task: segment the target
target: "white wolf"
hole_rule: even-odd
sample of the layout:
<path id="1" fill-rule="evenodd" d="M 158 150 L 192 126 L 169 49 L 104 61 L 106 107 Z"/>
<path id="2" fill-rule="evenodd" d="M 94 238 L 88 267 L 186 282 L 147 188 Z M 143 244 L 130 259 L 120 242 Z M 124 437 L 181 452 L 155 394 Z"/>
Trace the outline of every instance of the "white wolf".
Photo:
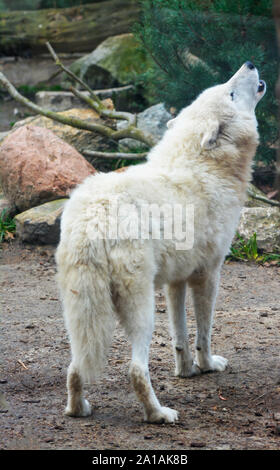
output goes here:
<path id="1" fill-rule="evenodd" d="M 56 257 L 58 268 L 58 280 L 63 301 L 65 321 L 71 344 L 72 358 L 67 377 L 68 403 L 65 412 L 71 416 L 88 416 L 92 409 L 83 395 L 83 381 L 95 379 L 102 368 L 111 339 L 116 318 L 121 322 L 132 345 L 131 379 L 135 392 L 143 406 L 145 421 L 157 423 L 174 423 L 178 416 L 175 410 L 161 406 L 151 385 L 148 367 L 149 348 L 154 326 L 154 292 L 156 286 L 165 286 L 175 355 L 176 375 L 186 377 L 208 371 L 224 371 L 228 361 L 220 356 L 211 354 L 211 330 L 220 269 L 235 232 L 251 172 L 251 164 L 258 142 L 257 124 L 254 109 L 266 90 L 266 83 L 259 79 L 258 71 L 251 62 L 246 62 L 228 82 L 208 89 L 171 121 L 161 141 L 150 151 L 147 162 L 120 173 L 101 174 L 87 178 L 72 194 L 64 209 L 61 226 L 61 238 Z M 123 221 L 135 227 L 134 213 L 144 204 L 168 205 L 193 206 L 193 218 L 183 220 L 184 225 L 193 222 L 194 236 L 192 247 L 177 250 L 175 238 L 165 237 L 109 236 L 105 230 Z M 185 309 L 186 285 L 192 289 L 197 324 L 196 357 L 194 361 L 189 348 Z M 109 210 L 115 200 L 128 210 L 120 215 Z M 157 214 L 151 218 L 152 224 L 161 217 Z"/>

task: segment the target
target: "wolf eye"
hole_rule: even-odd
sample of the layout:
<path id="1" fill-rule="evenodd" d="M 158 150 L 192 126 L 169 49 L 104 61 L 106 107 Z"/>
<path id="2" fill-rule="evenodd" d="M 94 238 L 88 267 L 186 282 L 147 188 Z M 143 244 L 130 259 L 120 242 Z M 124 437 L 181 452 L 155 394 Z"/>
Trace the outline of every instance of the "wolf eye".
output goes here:
<path id="1" fill-rule="evenodd" d="M 234 97 L 234 92 L 231 92 L 230 95 L 233 101 Z"/>

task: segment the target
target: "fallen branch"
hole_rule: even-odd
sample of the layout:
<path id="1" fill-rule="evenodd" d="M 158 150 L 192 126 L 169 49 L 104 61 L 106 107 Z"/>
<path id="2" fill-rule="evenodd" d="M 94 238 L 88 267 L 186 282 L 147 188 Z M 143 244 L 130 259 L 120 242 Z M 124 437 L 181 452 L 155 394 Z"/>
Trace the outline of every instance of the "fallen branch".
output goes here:
<path id="1" fill-rule="evenodd" d="M 259 195 L 255 193 L 250 189 L 247 190 L 249 196 L 252 197 L 252 198 L 260 201 L 271 205 L 273 206 L 280 207 L 280 202 L 270 199 L 264 196 Z"/>
<path id="2" fill-rule="evenodd" d="M 98 133 L 99 134 L 117 141 L 124 138 L 131 138 L 144 143 L 149 147 L 155 145 L 155 140 L 151 135 L 144 132 L 132 125 L 129 125 L 125 128 L 121 130 L 116 130 L 106 125 L 84 121 L 80 119 L 67 116 L 45 109 L 37 105 L 19 93 L 17 90 L 2 72 L 0 72 L 0 83 L 9 94 L 17 101 L 25 106 L 36 114 L 40 114 L 53 120 L 72 127 Z"/>
<path id="3" fill-rule="evenodd" d="M 52 46 L 47 42 L 46 44 L 49 51 L 58 66 L 76 82 L 80 84 L 89 94 L 88 96 L 71 86 L 71 92 L 78 97 L 97 112 L 100 116 L 113 119 L 125 120 L 129 123 L 124 129 L 117 130 L 104 124 L 90 122 L 64 115 L 45 109 L 37 105 L 19 93 L 16 89 L 3 73 L 0 72 L 0 83 L 14 99 L 36 113 L 44 116 L 53 120 L 72 127 L 98 133 L 108 138 L 118 141 L 124 138 L 131 138 L 146 144 L 149 148 L 156 144 L 156 142 L 153 136 L 141 130 L 136 127 L 136 116 L 127 112 L 121 112 L 109 109 L 84 81 L 62 64 Z"/>
<path id="4" fill-rule="evenodd" d="M 107 152 L 103 152 L 88 150 L 83 150 L 82 153 L 83 155 L 96 158 L 100 158 L 119 159 L 125 159 L 132 160 L 145 159 L 147 155 L 147 153 L 118 153 L 114 152 L 114 153 Z"/>
<path id="5" fill-rule="evenodd" d="M 99 114 L 103 117 L 120 120 L 127 120 L 129 125 L 136 126 L 136 115 L 128 112 L 121 112 L 113 110 L 108 109 L 103 103 L 99 97 L 91 89 L 84 81 L 69 69 L 63 65 L 56 53 L 49 42 L 47 42 L 46 45 L 49 51 L 55 62 L 71 79 L 80 84 L 83 88 L 89 92 L 89 97 L 75 88 L 70 86 L 70 91 L 82 101 L 92 108 Z"/>
<path id="6" fill-rule="evenodd" d="M 129 85 L 127 85 L 110 88 L 104 89 L 95 90 L 95 94 L 103 99 L 111 97 L 115 94 L 113 93 L 118 93 L 135 89 L 135 86 L 131 84 Z"/>
<path id="7" fill-rule="evenodd" d="M 14 99 L 28 108 L 37 114 L 40 114 L 44 116 L 67 125 L 90 131 L 95 131 L 100 133 L 109 137 L 114 133 L 114 130 L 108 127 L 99 124 L 86 122 L 76 118 L 72 118 L 64 116 L 49 110 L 42 108 L 31 101 L 19 93 L 17 90 L 1 71 L 0 74 L 0 83 L 6 90 Z"/>
<path id="8" fill-rule="evenodd" d="M 85 89 L 89 92 L 91 97 L 100 105 L 102 104 L 101 100 L 98 97 L 84 81 L 83 81 L 75 74 L 66 67 L 63 64 L 58 57 L 56 53 L 49 42 L 46 42 L 46 45 L 57 66 L 59 66 L 61 69 L 63 71 L 75 81 L 77 82 Z"/>
<path id="9" fill-rule="evenodd" d="M 70 91 L 82 101 L 83 101 L 97 112 L 103 117 L 114 119 L 124 120 L 128 120 L 129 125 L 136 126 L 136 116 L 131 113 L 125 112 L 121 112 L 113 110 L 106 108 L 104 104 L 99 105 L 95 100 L 73 87 L 70 87 Z"/>

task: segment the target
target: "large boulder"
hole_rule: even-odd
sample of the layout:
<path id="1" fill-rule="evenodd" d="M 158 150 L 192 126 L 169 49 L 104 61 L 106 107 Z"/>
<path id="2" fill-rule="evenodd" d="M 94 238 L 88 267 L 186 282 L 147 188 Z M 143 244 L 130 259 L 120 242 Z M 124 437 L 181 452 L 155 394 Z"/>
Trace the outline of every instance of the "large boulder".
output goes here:
<path id="1" fill-rule="evenodd" d="M 107 88 L 134 83 L 136 77 L 149 68 L 150 60 L 132 33 L 128 33 L 110 37 L 104 41 L 94 50 L 89 54 L 77 60 L 71 65 L 70 69 L 83 80 L 93 89 Z M 69 82 L 69 76 L 64 75 L 62 84 L 68 88 Z"/>
<path id="2" fill-rule="evenodd" d="M 18 239 L 27 243 L 50 244 L 55 245 L 59 243 L 60 235 L 60 225 L 62 213 L 67 199 L 63 198 L 55 201 L 48 202 L 32 208 L 15 216 L 16 226 L 16 235 Z M 114 171 L 119 172 L 125 171 L 128 167 L 124 167 Z"/>
<path id="3" fill-rule="evenodd" d="M 4 194 L 19 213 L 41 203 L 69 196 L 71 190 L 88 176 L 97 172 L 73 147 L 63 141 L 48 129 L 30 125 L 26 125 L 17 129 L 6 137 L 0 147 L 0 176 Z"/>
<path id="4" fill-rule="evenodd" d="M 88 131 L 60 123 L 46 117 L 40 115 L 36 115 L 28 118 L 22 121 L 17 122 L 14 126 L 14 130 L 26 124 L 39 127 L 50 130 L 57 136 L 74 147 L 77 151 L 82 153 L 83 149 L 92 149 L 105 152 L 114 149 L 114 144 L 107 138 L 97 133 Z M 57 114 L 72 118 L 76 118 L 81 120 L 103 124 L 112 126 L 112 120 L 107 120 L 101 119 L 99 115 L 92 109 L 85 108 L 75 108 L 60 112 Z M 109 98 L 106 102 L 111 109 L 113 106 L 112 102 Z"/>
<path id="5" fill-rule="evenodd" d="M 256 233 L 258 247 L 265 252 L 272 252 L 280 250 L 280 210 L 276 207 L 270 207 L 266 205 L 266 207 L 247 207 L 243 208 L 238 229 L 239 234 L 247 241 Z"/>

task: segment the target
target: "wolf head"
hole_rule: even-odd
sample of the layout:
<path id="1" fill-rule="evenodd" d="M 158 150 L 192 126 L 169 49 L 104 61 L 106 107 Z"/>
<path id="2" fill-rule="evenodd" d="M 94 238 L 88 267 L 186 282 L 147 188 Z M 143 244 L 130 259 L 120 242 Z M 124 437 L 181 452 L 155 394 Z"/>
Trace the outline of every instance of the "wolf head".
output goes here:
<path id="1" fill-rule="evenodd" d="M 245 122 L 253 121 L 255 129 L 257 125 L 255 115 L 255 108 L 257 104 L 264 95 L 266 91 L 266 83 L 259 79 L 259 74 L 257 69 L 252 63 L 248 61 L 225 83 L 210 88 L 201 93 L 195 101 L 189 106 L 182 110 L 176 118 L 171 120 L 166 124 L 169 129 L 177 126 L 183 129 L 185 123 L 186 128 L 195 126 L 201 137 L 200 144 L 202 149 L 207 150 L 211 150 L 219 145 L 219 138 L 224 138 L 230 140 L 236 138 L 233 129 L 239 123 L 240 129 Z"/>

